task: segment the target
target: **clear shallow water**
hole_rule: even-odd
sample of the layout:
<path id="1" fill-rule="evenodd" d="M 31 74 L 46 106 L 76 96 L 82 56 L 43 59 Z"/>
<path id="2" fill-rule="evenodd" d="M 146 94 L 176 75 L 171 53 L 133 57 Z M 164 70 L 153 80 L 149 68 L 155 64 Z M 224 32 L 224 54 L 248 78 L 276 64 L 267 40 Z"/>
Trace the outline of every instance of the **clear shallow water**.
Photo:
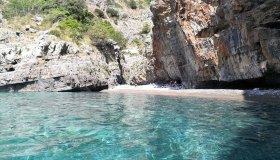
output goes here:
<path id="1" fill-rule="evenodd" d="M 123 159 L 141 160 L 150 159 L 179 159 L 227 160 L 234 159 L 259 160 L 279 159 L 280 155 L 280 105 L 243 101 L 232 101 L 177 97 L 168 97 L 148 95 L 138 95 L 95 93 L 0 93 L 0 159 L 53 159 L 57 160 L 86 159 L 108 160 Z"/>

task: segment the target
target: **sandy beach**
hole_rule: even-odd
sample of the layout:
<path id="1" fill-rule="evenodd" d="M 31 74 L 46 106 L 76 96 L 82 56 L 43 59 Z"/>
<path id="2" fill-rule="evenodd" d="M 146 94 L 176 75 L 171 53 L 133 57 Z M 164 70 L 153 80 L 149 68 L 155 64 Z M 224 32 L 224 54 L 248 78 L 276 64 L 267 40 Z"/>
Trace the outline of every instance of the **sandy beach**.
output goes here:
<path id="1" fill-rule="evenodd" d="M 182 89 L 178 87 L 160 86 L 153 84 L 149 84 L 151 85 L 136 86 L 122 85 L 102 91 L 104 93 L 108 93 L 141 94 L 145 94 L 156 95 L 167 96 L 190 97 L 208 98 L 221 99 L 244 100 L 270 101 L 276 102 L 280 101 L 280 90 L 261 90 L 257 89 L 251 90 L 240 90 L 218 89 Z"/>

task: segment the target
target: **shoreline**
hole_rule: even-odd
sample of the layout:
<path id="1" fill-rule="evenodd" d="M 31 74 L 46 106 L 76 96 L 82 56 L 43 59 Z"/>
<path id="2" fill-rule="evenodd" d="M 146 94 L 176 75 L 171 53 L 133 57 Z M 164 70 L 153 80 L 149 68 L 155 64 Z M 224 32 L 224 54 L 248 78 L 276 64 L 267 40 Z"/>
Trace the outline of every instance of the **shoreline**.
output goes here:
<path id="1" fill-rule="evenodd" d="M 256 89 L 252 90 L 244 90 L 222 89 L 186 89 L 167 87 L 161 87 L 154 85 L 132 86 L 127 85 L 123 85 L 121 86 L 116 86 L 116 87 L 101 91 L 101 93 L 111 93 L 134 94 L 142 94 L 153 95 L 166 96 L 183 97 L 206 98 L 218 99 L 231 100 L 249 100 L 267 102 L 269 101 L 274 102 L 280 102 L 280 90 L 260 90 Z"/>

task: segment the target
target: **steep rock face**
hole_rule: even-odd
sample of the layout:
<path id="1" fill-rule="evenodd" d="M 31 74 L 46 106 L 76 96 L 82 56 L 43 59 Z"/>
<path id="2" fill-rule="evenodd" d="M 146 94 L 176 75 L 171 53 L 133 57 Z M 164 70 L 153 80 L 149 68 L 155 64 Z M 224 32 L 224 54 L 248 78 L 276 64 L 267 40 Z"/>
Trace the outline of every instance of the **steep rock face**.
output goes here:
<path id="1" fill-rule="evenodd" d="M 44 33 L 39 34 L 35 44 L 26 44 L 24 37 L 15 36 L 19 40 L 14 43 L 4 43 L 0 44 L 0 91 L 97 91 L 108 87 L 108 80 L 111 74 L 105 69 L 109 66 L 105 62 L 104 57 L 95 53 L 92 49 L 85 46 L 79 48 L 73 44 L 68 42 L 60 41 L 55 42 L 55 37 Z M 6 30 L 6 32 L 0 30 L 5 33 L 11 34 L 14 32 Z"/>
<path id="2" fill-rule="evenodd" d="M 18 22 L 19 25 L 15 25 L 15 21 L 3 19 L 0 9 L 0 92 L 3 91 L 96 91 L 124 83 L 131 84 L 145 84 L 151 82 L 153 77 L 152 58 L 152 43 L 151 34 L 140 34 L 145 23 L 151 24 L 151 13 L 148 7 L 134 10 L 127 8 L 125 4 L 122 0 L 118 1 L 86 0 L 89 11 L 95 14 L 95 9 L 98 8 L 102 10 L 106 13 L 106 9 L 113 8 L 119 12 L 119 18 L 113 18 L 107 15 L 104 20 L 109 21 L 116 30 L 122 33 L 128 40 L 127 48 L 120 48 L 114 40 L 110 39 L 100 47 L 83 41 L 77 44 L 68 39 L 60 38 L 50 34 L 56 24 L 50 28 L 41 27 L 42 23 L 47 20 L 43 15 L 34 15 L 34 17 L 21 17 L 26 19 L 27 24 Z M 113 5 L 116 1 L 125 8 L 117 7 Z M 33 23 L 39 18 L 41 23 Z"/>
<path id="3" fill-rule="evenodd" d="M 118 0 L 113 1 L 95 0 L 86 0 L 89 10 L 93 11 L 97 8 L 101 10 L 105 13 L 108 8 L 113 8 L 118 11 L 118 19 L 110 18 L 108 19 L 116 30 L 122 33 L 127 39 L 128 43 L 125 49 L 121 51 L 123 60 L 122 58 L 121 62 L 123 71 L 123 77 L 126 83 L 133 85 L 138 85 L 147 84 L 155 81 L 155 76 L 153 66 L 154 59 L 153 55 L 152 38 L 151 33 L 145 34 L 141 33 L 143 28 L 145 24 L 149 24 L 150 27 L 152 27 L 152 13 L 147 5 L 140 7 L 139 5 L 137 9 L 131 9 L 127 4 L 128 1 Z"/>
<path id="4" fill-rule="evenodd" d="M 155 65 L 157 77 L 159 81 L 181 80 L 185 87 L 192 88 L 200 87 L 209 82 L 229 82 L 233 81 L 254 79 L 264 77 L 269 73 L 276 75 L 280 72 L 279 68 L 280 62 L 280 0 L 260 0 L 256 1 L 244 0 L 200 0 L 196 1 L 188 0 L 156 0 L 151 8 L 154 15 L 154 38 L 153 44 L 156 61 Z M 275 77 L 274 83 L 279 82 Z"/>

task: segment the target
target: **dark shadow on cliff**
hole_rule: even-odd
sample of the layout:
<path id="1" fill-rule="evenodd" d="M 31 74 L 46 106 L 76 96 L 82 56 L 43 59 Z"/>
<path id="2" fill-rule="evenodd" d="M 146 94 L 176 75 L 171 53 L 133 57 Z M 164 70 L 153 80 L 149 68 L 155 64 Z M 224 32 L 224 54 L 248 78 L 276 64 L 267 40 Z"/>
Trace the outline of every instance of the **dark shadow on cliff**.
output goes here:
<path id="1" fill-rule="evenodd" d="M 280 74 L 274 73 L 265 73 L 263 77 L 250 79 L 243 80 L 229 81 L 231 82 L 221 81 L 208 81 L 200 82 L 197 87 L 199 89 L 244 89 L 242 90 L 259 88 L 262 89 L 280 89 Z"/>
<path id="2" fill-rule="evenodd" d="M 123 67 L 121 63 L 121 59 L 125 59 L 124 58 L 121 54 L 120 49 L 120 47 L 116 45 L 116 44 L 112 42 L 111 43 L 107 42 L 109 43 L 101 44 L 97 45 L 97 48 L 100 52 L 105 58 L 107 64 L 109 64 L 111 62 L 117 62 L 118 66 L 118 67 L 120 71 L 119 75 L 116 75 L 117 81 L 117 83 L 121 84 L 125 84 L 126 82 L 124 77 L 123 76 Z"/>
<path id="3" fill-rule="evenodd" d="M 211 62 L 211 59 L 197 61 L 201 62 L 202 69 L 198 69 L 197 76 L 202 78 L 194 78 L 194 82 L 182 76 L 181 80 L 187 82 L 192 88 L 192 83 L 199 83 L 201 84 L 194 85 L 194 88 L 209 88 L 213 89 L 217 88 L 222 89 L 242 89 L 265 88 L 280 88 L 280 80 L 278 63 L 279 57 L 279 43 L 275 41 L 279 38 L 279 7 L 276 7 L 279 1 L 271 0 L 266 0 L 252 1 L 246 0 L 229 2 L 225 0 L 203 0 L 203 2 L 217 8 L 216 9 L 215 14 L 207 18 L 208 25 L 201 24 L 201 29 L 193 35 L 197 39 L 196 42 L 203 40 L 213 39 L 213 48 L 217 54 L 218 64 Z M 183 14 L 177 19 L 191 23 L 192 19 L 188 18 L 189 15 L 184 15 L 189 8 L 194 7 L 191 2 L 179 1 L 178 11 L 180 9 L 179 15 Z M 189 72 L 189 68 L 184 70 L 189 77 L 195 77 L 195 72 Z M 268 76 L 272 72 L 276 72 L 278 77 L 269 79 Z M 203 50 L 206 48 L 211 49 L 211 45 L 202 45 Z M 206 11 L 210 12 L 205 4 L 201 3 Z M 195 12 L 193 17 L 204 17 L 199 15 L 195 16 L 195 14 L 200 12 Z M 240 80 L 232 81 L 236 79 L 247 79 L 245 80 Z M 261 67 L 263 62 L 268 63 Z M 252 35 L 257 36 L 255 39 Z M 202 80 L 205 82 L 197 82 Z M 213 54 L 210 52 L 204 52 L 207 53 Z M 251 78 L 253 77 L 260 77 L 258 78 Z"/>
<path id="4" fill-rule="evenodd" d="M 110 87 L 107 85 L 92 85 L 94 86 L 80 87 L 74 87 L 73 89 L 60 91 L 61 92 L 100 92 L 100 91 L 108 89 Z"/>
<path id="5" fill-rule="evenodd" d="M 29 85 L 31 85 L 35 83 L 36 82 L 32 81 L 30 82 L 26 82 L 22 83 L 12 84 L 1 86 L 0 87 L 0 92 L 18 92 L 23 89 L 27 87 Z"/>

